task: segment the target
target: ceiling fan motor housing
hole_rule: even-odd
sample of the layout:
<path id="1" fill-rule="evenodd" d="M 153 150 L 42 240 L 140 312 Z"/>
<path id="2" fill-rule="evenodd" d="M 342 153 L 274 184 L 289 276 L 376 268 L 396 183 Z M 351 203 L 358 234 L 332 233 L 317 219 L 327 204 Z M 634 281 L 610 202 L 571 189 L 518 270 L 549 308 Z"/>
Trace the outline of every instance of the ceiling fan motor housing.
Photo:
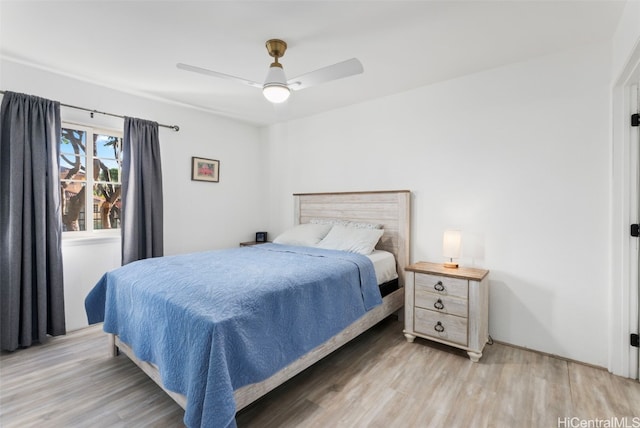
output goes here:
<path id="1" fill-rule="evenodd" d="M 287 43 L 279 39 L 269 39 L 265 45 L 268 51 L 269 55 L 275 58 L 275 63 L 278 63 L 278 58 L 280 58 L 284 55 L 287 48 Z"/>

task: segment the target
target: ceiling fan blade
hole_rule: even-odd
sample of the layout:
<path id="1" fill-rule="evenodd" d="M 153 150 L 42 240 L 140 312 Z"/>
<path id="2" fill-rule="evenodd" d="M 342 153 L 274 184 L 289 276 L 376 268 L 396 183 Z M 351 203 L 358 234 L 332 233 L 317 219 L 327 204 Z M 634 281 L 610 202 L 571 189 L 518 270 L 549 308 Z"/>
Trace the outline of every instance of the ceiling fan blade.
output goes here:
<path id="1" fill-rule="evenodd" d="M 203 68 L 195 66 L 185 64 L 181 63 L 177 63 L 176 66 L 180 69 L 193 72 L 220 78 L 237 82 L 243 84 L 255 87 L 262 89 L 263 84 L 255 82 L 249 80 L 226 74 Z"/>
<path id="2" fill-rule="evenodd" d="M 294 90 L 298 90 L 313 86 L 330 81 L 358 74 L 363 73 L 364 69 L 360 61 L 356 57 L 348 60 L 318 69 L 288 80 L 287 83 L 290 89 Z"/>

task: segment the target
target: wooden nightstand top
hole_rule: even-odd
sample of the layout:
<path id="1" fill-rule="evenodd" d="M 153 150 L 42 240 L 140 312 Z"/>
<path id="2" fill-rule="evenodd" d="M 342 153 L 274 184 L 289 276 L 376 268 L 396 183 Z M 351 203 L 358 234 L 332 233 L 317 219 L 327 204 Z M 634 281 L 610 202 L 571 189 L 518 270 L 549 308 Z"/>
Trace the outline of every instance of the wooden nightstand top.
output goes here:
<path id="1" fill-rule="evenodd" d="M 418 262 L 404 268 L 408 271 L 438 275 L 469 280 L 480 281 L 488 275 L 489 271 L 484 269 L 459 267 L 460 268 L 447 268 L 442 264 L 426 262 Z"/>
<path id="2" fill-rule="evenodd" d="M 241 242 L 240 245 L 241 247 L 246 246 L 250 246 L 264 244 L 272 242 L 270 241 L 248 241 L 246 242 Z"/>

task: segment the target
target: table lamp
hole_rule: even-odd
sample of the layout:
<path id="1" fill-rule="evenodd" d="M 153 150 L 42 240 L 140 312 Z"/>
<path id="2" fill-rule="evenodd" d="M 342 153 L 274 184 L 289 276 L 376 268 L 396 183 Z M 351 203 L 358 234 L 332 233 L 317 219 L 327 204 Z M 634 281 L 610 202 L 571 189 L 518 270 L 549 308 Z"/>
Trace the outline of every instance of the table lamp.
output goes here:
<path id="1" fill-rule="evenodd" d="M 455 257 L 456 259 L 460 257 L 461 239 L 461 232 L 458 230 L 445 230 L 443 238 L 443 256 L 449 259 L 449 262 L 445 262 L 444 266 L 448 268 L 458 268 L 458 263 L 454 263 L 453 260 Z"/>

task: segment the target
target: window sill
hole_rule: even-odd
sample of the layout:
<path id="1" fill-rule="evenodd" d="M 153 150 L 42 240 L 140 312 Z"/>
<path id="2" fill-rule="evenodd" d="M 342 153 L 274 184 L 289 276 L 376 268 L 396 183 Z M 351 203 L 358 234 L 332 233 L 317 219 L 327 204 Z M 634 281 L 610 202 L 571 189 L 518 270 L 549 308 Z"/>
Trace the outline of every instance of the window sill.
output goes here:
<path id="1" fill-rule="evenodd" d="M 104 235 L 102 236 L 92 236 L 70 237 L 62 237 L 62 247 L 73 246 L 77 246 L 92 245 L 114 243 L 121 241 L 121 235 Z"/>

